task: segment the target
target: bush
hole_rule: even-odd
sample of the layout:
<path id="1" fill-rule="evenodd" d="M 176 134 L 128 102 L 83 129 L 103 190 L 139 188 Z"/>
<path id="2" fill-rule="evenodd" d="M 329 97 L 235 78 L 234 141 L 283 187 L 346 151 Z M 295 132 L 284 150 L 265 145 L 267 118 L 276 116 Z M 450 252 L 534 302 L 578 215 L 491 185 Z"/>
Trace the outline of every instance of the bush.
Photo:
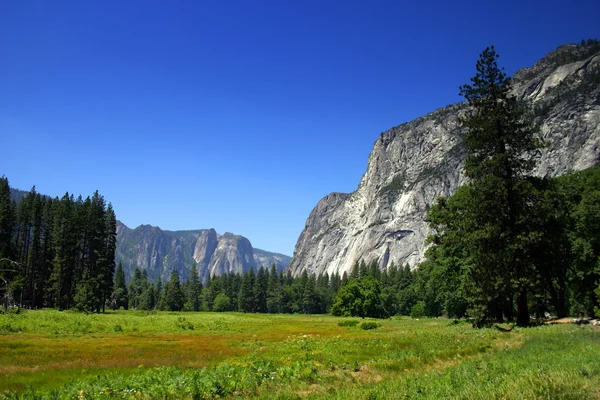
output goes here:
<path id="1" fill-rule="evenodd" d="M 213 306 L 213 311 L 218 312 L 230 311 L 230 302 L 231 304 L 230 298 L 223 293 L 219 293 L 215 298 Z"/>
<path id="2" fill-rule="evenodd" d="M 177 322 L 176 320 L 176 325 L 179 329 L 186 330 L 194 330 L 194 325 L 185 318 L 183 317 L 178 317 Z"/>
<path id="3" fill-rule="evenodd" d="M 411 312 L 410 314 L 412 318 L 420 318 L 425 316 L 426 315 L 425 310 L 425 304 L 421 301 L 420 301 L 412 307 Z"/>
<path id="4" fill-rule="evenodd" d="M 389 318 L 382 302 L 380 285 L 379 281 L 369 276 L 365 276 L 358 278 L 352 279 L 349 283 L 341 288 L 338 292 L 334 303 L 331 309 L 331 314 L 335 316 L 349 316 L 377 318 Z"/>
<path id="5" fill-rule="evenodd" d="M 16 306 L 10 306 L 6 307 L 4 306 L 0 306 L 0 314 L 10 314 L 14 315 L 22 313 L 24 313 L 27 311 L 24 309 L 22 309 Z"/>
<path id="6" fill-rule="evenodd" d="M 364 330 L 368 330 L 377 329 L 380 325 L 380 324 L 374 321 L 365 321 L 360 324 L 360 328 Z"/>
<path id="7" fill-rule="evenodd" d="M 355 320 L 343 320 L 338 322 L 338 326 L 348 327 L 352 327 L 358 325 L 359 321 Z"/>

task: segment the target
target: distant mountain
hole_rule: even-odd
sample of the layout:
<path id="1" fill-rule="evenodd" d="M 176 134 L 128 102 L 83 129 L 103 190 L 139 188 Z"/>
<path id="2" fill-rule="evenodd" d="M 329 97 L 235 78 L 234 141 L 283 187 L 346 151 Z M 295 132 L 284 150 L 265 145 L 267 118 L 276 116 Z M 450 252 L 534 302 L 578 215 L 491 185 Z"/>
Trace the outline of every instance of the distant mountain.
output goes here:
<path id="1" fill-rule="evenodd" d="M 349 194 L 332 193 L 321 199 L 309 215 L 304 229 L 297 242 L 289 269 L 295 276 L 306 270 L 310 273 L 341 273 L 350 271 L 356 261 L 363 259 L 367 262 L 376 261 L 382 269 L 392 264 L 416 266 L 424 257 L 429 229 L 425 220 L 428 208 L 441 196 L 448 197 L 466 180 L 462 172 L 466 152 L 462 139 L 464 132 L 459 123 L 459 116 L 466 110 L 466 104 L 462 103 L 442 108 L 382 133 L 374 143 L 366 171 L 356 191 Z M 543 138 L 549 144 L 540 153 L 535 173 L 539 176 L 555 177 L 571 170 L 582 170 L 600 163 L 600 42 L 591 40 L 585 45 L 563 45 L 547 55 L 532 67 L 518 71 L 513 78 L 513 94 L 530 106 Z"/>
<path id="2" fill-rule="evenodd" d="M 146 271 L 150 280 L 154 281 L 160 277 L 163 281 L 167 280 L 174 269 L 179 272 L 181 279 L 186 279 L 194 262 L 196 263 L 201 279 L 205 282 L 209 276 L 220 275 L 224 273 L 243 273 L 249 271 L 252 266 L 256 269 L 261 266 L 268 267 L 275 263 L 278 271 L 287 268 L 291 258 L 285 255 L 253 248 L 249 240 L 245 237 L 228 233 L 220 235 L 213 229 L 174 231 L 167 231 L 151 225 L 142 225 L 134 229 L 129 228 L 118 220 L 117 227 L 117 240 L 116 263 L 122 263 L 127 277 L 130 278 L 136 266 Z"/>
<path id="3" fill-rule="evenodd" d="M 11 187 L 10 190 L 10 197 L 12 201 L 14 201 L 19 202 L 25 195 L 29 193 L 29 191 L 25 191 L 17 189 Z"/>

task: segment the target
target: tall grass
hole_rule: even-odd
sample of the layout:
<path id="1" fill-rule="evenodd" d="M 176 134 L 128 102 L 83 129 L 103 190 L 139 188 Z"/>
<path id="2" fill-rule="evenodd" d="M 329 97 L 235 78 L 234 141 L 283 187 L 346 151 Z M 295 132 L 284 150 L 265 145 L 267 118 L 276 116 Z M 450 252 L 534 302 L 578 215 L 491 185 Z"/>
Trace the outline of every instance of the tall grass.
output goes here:
<path id="1" fill-rule="evenodd" d="M 600 333 L 592 327 L 552 326 L 515 330 L 506 333 L 491 329 L 474 329 L 464 323 L 455 324 L 448 320 L 397 318 L 381 321 L 377 329 L 364 330 L 356 323 L 327 316 L 191 313 L 159 313 L 121 312 L 102 315 L 88 315 L 44 310 L 9 316 L 0 314 L 0 327 L 11 326 L 0 332 L 0 389 L 5 391 L 1 398 L 19 399 L 48 398 L 142 398 L 197 399 L 236 396 L 263 398 L 354 398 L 358 399 L 417 398 L 600 398 Z"/>

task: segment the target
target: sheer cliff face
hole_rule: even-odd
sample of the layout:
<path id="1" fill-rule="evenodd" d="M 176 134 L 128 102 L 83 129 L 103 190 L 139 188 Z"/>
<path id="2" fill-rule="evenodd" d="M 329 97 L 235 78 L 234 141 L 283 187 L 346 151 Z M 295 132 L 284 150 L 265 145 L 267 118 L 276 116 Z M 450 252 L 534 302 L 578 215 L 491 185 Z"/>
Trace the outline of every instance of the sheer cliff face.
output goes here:
<path id="1" fill-rule="evenodd" d="M 180 231 L 164 231 L 159 228 L 148 225 L 141 225 L 133 230 L 118 221 L 117 234 L 117 240 L 116 263 L 121 262 L 125 270 L 127 276 L 131 276 L 133 269 L 137 266 L 148 273 L 149 278 L 153 281 L 159 277 L 164 280 L 168 279 L 173 269 L 177 270 L 182 279 L 186 279 L 194 262 L 196 263 L 200 277 L 205 282 L 209 277 L 226 273 L 243 273 L 249 271 L 251 267 L 257 268 L 261 266 L 269 267 L 274 263 L 279 271 L 284 269 L 290 261 L 290 257 L 253 248 L 249 240 L 245 237 L 228 233 L 219 236 L 214 229 L 204 230 Z"/>
<path id="2" fill-rule="evenodd" d="M 333 193 L 323 198 L 312 211 L 298 240 L 289 269 L 296 275 L 303 271 L 332 273 L 349 271 L 357 260 L 376 261 L 384 269 L 393 261 L 396 265 L 408 263 L 413 267 L 423 259 L 428 228 L 424 219 L 428 208 L 438 197 L 451 195 L 464 181 L 462 166 L 465 155 L 458 118 L 467 107 L 463 104 L 446 107 L 382 133 L 375 143 L 369 158 L 368 167 L 356 191 L 350 194 Z M 592 55 L 588 49 L 566 44 L 546 56 L 533 67 L 519 71 L 513 79 L 514 94 L 530 103 L 548 146 L 538 155 L 537 175 L 544 176 L 555 176 L 572 169 L 577 170 L 588 168 L 598 163 L 600 151 L 600 53 Z"/>

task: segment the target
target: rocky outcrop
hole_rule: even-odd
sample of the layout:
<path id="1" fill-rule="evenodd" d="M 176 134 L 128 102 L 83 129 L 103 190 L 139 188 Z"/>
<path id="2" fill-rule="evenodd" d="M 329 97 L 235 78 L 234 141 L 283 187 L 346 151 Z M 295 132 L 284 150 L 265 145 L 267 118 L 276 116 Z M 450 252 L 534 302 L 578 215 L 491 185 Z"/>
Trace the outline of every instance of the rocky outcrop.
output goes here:
<path id="1" fill-rule="evenodd" d="M 260 249 L 254 248 L 254 259 L 255 265 L 264 267 L 269 268 L 273 265 L 275 265 L 277 270 L 282 270 L 286 268 L 289 264 L 291 257 L 282 254 L 265 251 Z"/>
<path id="2" fill-rule="evenodd" d="M 133 269 L 137 266 L 147 272 L 149 278 L 153 281 L 159 278 L 166 280 L 174 269 L 178 271 L 181 279 L 187 279 L 192 265 L 196 263 L 200 277 L 205 282 L 209 277 L 226 273 L 243 273 L 249 271 L 251 267 L 269 266 L 275 264 L 279 270 L 286 268 L 290 261 L 290 257 L 253 248 L 249 240 L 245 237 L 228 233 L 220 236 L 214 229 L 202 230 L 178 231 L 165 231 L 151 225 L 142 225 L 134 229 L 129 228 L 118 221 L 117 232 L 117 241 L 116 262 L 122 264 L 127 276 L 131 276 Z"/>
<path id="3" fill-rule="evenodd" d="M 349 271 L 357 260 L 375 261 L 384 269 L 393 261 L 396 265 L 408 263 L 414 268 L 424 257 L 428 229 L 425 219 L 427 209 L 438 197 L 451 195 L 464 181 L 462 167 L 465 155 L 458 117 L 467 107 L 463 103 L 446 107 L 382 133 L 376 141 L 369 157 L 368 167 L 356 191 L 350 194 L 333 193 L 323 198 L 312 211 L 298 240 L 289 269 L 297 276 L 301 271 L 334 273 Z M 536 156 L 539 162 L 535 173 L 541 176 L 556 176 L 570 170 L 582 170 L 598 163 L 600 151 L 600 54 L 596 45 L 583 47 L 572 45 L 565 45 L 550 53 L 533 67 L 519 71 L 513 78 L 514 94 L 529 104 L 548 146 Z"/>

